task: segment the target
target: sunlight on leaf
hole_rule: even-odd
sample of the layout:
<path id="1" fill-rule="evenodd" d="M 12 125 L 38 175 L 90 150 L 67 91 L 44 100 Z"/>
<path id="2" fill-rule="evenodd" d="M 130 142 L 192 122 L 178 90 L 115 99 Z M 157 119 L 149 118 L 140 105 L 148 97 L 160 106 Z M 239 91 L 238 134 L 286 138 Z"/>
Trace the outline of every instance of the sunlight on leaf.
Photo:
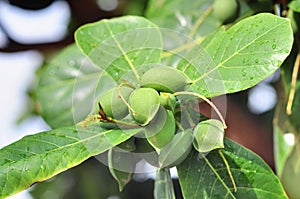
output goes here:
<path id="1" fill-rule="evenodd" d="M 160 32 L 156 25 L 144 18 L 135 16 L 125 16 L 122 17 L 105 20 L 85 25 L 79 28 L 75 33 L 75 39 L 77 44 L 88 57 L 99 67 L 104 70 L 116 81 L 117 81 L 130 71 L 133 72 L 137 80 L 139 80 L 138 67 L 149 64 L 156 64 L 160 62 L 162 43 Z"/>
<path id="2" fill-rule="evenodd" d="M 1 149 L 0 152 L 0 199 L 28 188 L 35 183 L 48 179 L 64 171 L 81 163 L 90 157 L 104 152 L 109 149 L 123 142 L 139 131 L 137 129 L 125 130 L 104 130 L 98 125 L 93 125 L 85 128 L 73 126 L 61 128 L 58 129 L 27 136 L 16 142 Z"/>
<path id="3" fill-rule="evenodd" d="M 242 20 L 221 34 L 217 33 L 219 37 L 208 37 L 208 42 L 204 41 L 202 45 L 194 47 L 188 52 L 178 67 L 186 73 L 192 80 L 192 84 L 189 89 L 190 90 L 209 97 L 215 96 L 227 93 L 231 93 L 244 90 L 255 85 L 275 72 L 289 54 L 293 43 L 293 34 L 289 20 L 267 13 L 262 13 Z"/>

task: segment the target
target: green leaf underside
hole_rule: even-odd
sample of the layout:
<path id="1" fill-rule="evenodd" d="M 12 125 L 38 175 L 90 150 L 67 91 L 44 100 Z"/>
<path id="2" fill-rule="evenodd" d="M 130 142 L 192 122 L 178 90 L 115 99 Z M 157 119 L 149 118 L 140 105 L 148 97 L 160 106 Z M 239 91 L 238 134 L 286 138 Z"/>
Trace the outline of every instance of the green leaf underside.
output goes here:
<path id="1" fill-rule="evenodd" d="M 194 199 L 203 198 L 250 198 L 252 199 L 259 198 L 263 199 L 268 198 L 276 199 L 274 198 L 282 199 L 287 197 L 278 179 L 264 161 L 258 156 L 249 150 L 227 139 L 225 141 L 225 148 L 221 150 L 229 164 L 231 172 L 235 181 L 237 188 L 236 192 L 233 191 L 233 185 L 224 162 L 217 151 L 210 152 L 206 157 L 215 171 L 219 176 L 219 177 L 215 174 L 205 160 L 194 151 L 190 155 L 184 162 L 177 167 L 179 179 L 184 197 L 189 199 L 196 198 Z"/>
<path id="2" fill-rule="evenodd" d="M 99 125 L 93 125 L 83 128 L 84 127 L 71 126 L 27 136 L 16 142 L 1 149 L 0 152 L 0 198 L 4 198 L 8 196 L 28 188 L 33 184 L 50 178 L 64 171 L 81 163 L 90 157 L 101 153 L 123 142 L 128 139 L 138 131 L 136 129 L 128 130 L 105 130 L 100 128 Z"/>
<path id="3" fill-rule="evenodd" d="M 135 164 L 134 157 L 133 153 L 115 150 L 113 149 L 115 148 L 111 148 L 108 152 L 108 164 L 110 173 L 117 182 L 119 186 L 119 191 L 121 192 L 127 184 L 131 181 L 132 175 L 135 169 Z"/>
<path id="4" fill-rule="evenodd" d="M 201 46 L 196 46 L 190 49 L 181 62 L 178 67 L 182 70 L 189 76 L 193 83 L 188 90 L 190 90 L 209 97 L 235 92 L 246 89 L 255 85 L 273 73 L 283 62 L 290 52 L 293 41 L 293 34 L 289 20 L 267 13 L 262 13 L 245 19 L 234 25 L 226 31 L 220 30 L 208 37 Z"/>
<path id="5" fill-rule="evenodd" d="M 154 194 L 154 198 L 157 199 L 175 199 L 175 196 L 173 184 L 169 168 L 163 168 L 165 169 L 161 169 L 157 170 L 155 181 Z"/>
<path id="6" fill-rule="evenodd" d="M 39 104 L 41 114 L 48 124 L 53 128 L 57 128 L 65 126 L 71 126 L 84 119 L 91 110 L 94 103 L 94 99 L 98 98 L 101 92 L 113 86 L 114 82 L 104 71 L 92 64 L 76 45 L 71 45 L 62 51 L 62 52 L 52 59 L 50 63 L 42 70 L 37 90 L 36 91 L 37 100 Z"/>
<path id="7" fill-rule="evenodd" d="M 77 44 L 88 57 L 99 67 L 103 69 L 116 81 L 117 81 L 133 69 L 135 70 L 143 65 L 160 63 L 162 43 L 160 31 L 156 25 L 144 18 L 135 16 L 125 16 L 106 20 L 101 20 L 101 21 L 85 25 L 79 28 L 75 33 L 75 39 Z"/>

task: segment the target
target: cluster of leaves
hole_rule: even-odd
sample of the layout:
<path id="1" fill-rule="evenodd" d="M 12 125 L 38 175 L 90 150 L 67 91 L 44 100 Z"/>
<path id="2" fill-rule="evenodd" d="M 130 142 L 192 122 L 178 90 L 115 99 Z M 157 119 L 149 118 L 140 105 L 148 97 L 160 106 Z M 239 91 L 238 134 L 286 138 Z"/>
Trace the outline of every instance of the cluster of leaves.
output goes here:
<path id="1" fill-rule="evenodd" d="M 91 157 L 109 151 L 114 147 L 128 141 L 138 133 L 140 129 L 136 128 L 109 129 L 101 127 L 97 120 L 83 127 L 75 124 L 84 120 L 93 109 L 99 96 L 124 81 L 137 83 L 135 71 L 143 73 L 144 69 L 148 69 L 161 64 L 175 67 L 186 75 L 191 81 L 188 91 L 208 98 L 224 94 L 237 92 L 252 87 L 273 73 L 283 62 L 290 52 L 293 42 L 292 30 L 289 21 L 284 18 L 265 13 L 247 17 L 227 29 L 220 27 L 220 22 L 212 13 L 212 1 L 189 1 L 189 2 L 166 0 L 159 3 L 153 0 L 149 2 L 146 17 L 128 16 L 105 20 L 86 25 L 78 29 L 75 34 L 76 44 L 70 46 L 57 55 L 42 71 L 37 92 L 41 115 L 54 130 L 28 136 L 0 150 L 0 199 L 30 187 L 34 183 L 43 181 L 81 163 Z M 187 158 L 177 167 L 182 193 L 185 198 L 250 198 L 287 198 L 279 180 L 268 166 L 256 154 L 225 138 L 224 149 L 211 151 L 207 156 L 192 149 Z M 155 198 L 173 198 L 172 183 L 168 169 L 161 169 L 157 176 L 154 193 Z M 246 4 L 242 4 L 240 13 L 246 14 Z"/>

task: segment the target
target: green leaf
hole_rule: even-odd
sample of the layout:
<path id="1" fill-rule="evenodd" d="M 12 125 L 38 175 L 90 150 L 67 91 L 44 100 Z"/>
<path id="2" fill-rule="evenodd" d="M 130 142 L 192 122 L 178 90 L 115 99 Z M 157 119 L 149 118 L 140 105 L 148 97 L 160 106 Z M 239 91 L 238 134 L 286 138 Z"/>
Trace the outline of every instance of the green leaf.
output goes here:
<path id="1" fill-rule="evenodd" d="M 220 23 L 212 13 L 213 4 L 213 0 L 203 0 L 199 1 L 191 0 L 161 0 L 158 2 L 155 0 L 150 0 L 147 7 L 146 13 L 146 17 L 160 27 L 161 34 L 163 35 L 163 47 L 164 51 L 162 55 L 163 63 L 169 66 L 177 65 L 178 63 L 184 56 L 187 49 L 203 40 L 205 36 L 214 31 L 220 26 Z"/>
<path id="2" fill-rule="evenodd" d="M 291 1 L 288 5 L 289 8 L 296 12 L 300 12 L 300 1 L 298 0 L 295 0 Z"/>
<path id="3" fill-rule="evenodd" d="M 139 131 L 137 129 L 129 130 L 105 130 L 100 128 L 99 125 L 93 125 L 84 128 L 76 126 L 71 126 L 27 136 L 16 142 L 1 149 L 0 152 L 0 198 L 4 198 L 8 196 L 28 188 L 35 183 L 48 179 L 64 171 L 81 163 L 90 157 L 101 153 L 123 142 Z"/>
<path id="4" fill-rule="evenodd" d="M 174 136 L 170 143 L 163 147 L 161 150 L 159 154 L 159 160 L 160 168 L 171 167 L 176 166 L 176 165 L 181 163 L 188 155 L 192 147 L 192 143 L 193 139 L 192 133 L 188 130 L 187 131 L 178 133 Z"/>
<path id="5" fill-rule="evenodd" d="M 154 198 L 157 199 L 176 199 L 174 191 L 174 188 L 170 172 L 171 171 L 167 168 L 163 168 L 165 169 L 158 169 L 156 173 L 155 183 L 154 192 Z"/>
<path id="6" fill-rule="evenodd" d="M 175 31 L 181 33 L 181 36 L 186 37 L 192 38 L 206 35 L 214 31 L 220 24 L 211 12 L 212 10 L 213 1 L 209 0 L 203 0 L 199 1 L 191 0 L 162 0 L 158 2 L 155 0 L 150 0 L 147 7 L 146 13 L 146 17 L 155 23 L 160 27 L 170 29 Z M 177 42 L 176 40 L 172 42 Z"/>
<path id="7" fill-rule="evenodd" d="M 105 20 L 85 25 L 79 28 L 75 33 L 75 39 L 77 44 L 86 55 L 100 68 L 106 70 L 109 75 L 116 81 L 117 81 L 130 71 L 132 70 L 135 76 L 138 76 L 137 68 L 141 67 L 148 64 L 155 64 L 160 63 L 160 57 L 162 45 L 161 35 L 157 26 L 143 17 L 131 16 L 124 16 L 122 17 Z"/>
<path id="8" fill-rule="evenodd" d="M 73 125 L 82 120 L 87 116 L 94 106 L 94 102 L 102 92 L 114 86 L 114 81 L 103 71 L 90 62 L 82 52 L 75 45 L 71 45 L 56 56 L 42 69 L 36 93 L 40 113 L 49 125 L 54 128 Z"/>
<path id="9" fill-rule="evenodd" d="M 135 169 L 135 163 L 133 153 L 121 150 L 117 148 L 118 149 L 111 148 L 108 152 L 108 162 L 109 170 L 114 179 L 118 182 L 120 192 L 121 191 L 122 191 L 126 184 L 130 182 L 132 175 Z"/>
<path id="10" fill-rule="evenodd" d="M 223 124 L 219 120 L 213 119 L 208 119 L 197 124 L 197 125 L 194 130 L 194 138 L 193 143 L 194 147 L 197 151 L 202 153 L 206 153 L 218 148 L 224 148 L 224 131 Z"/>
<path id="11" fill-rule="evenodd" d="M 282 199 L 287 197 L 278 178 L 268 166 L 260 157 L 249 150 L 227 139 L 225 141 L 225 148 L 221 150 L 225 157 L 228 163 L 237 188 L 237 192 L 234 192 L 233 184 L 231 180 L 225 164 L 219 153 L 215 150 L 211 152 L 206 156 L 201 156 L 194 150 L 185 161 L 177 167 L 179 179 L 184 198 L 192 199 L 205 198 L 249 198 L 254 199 L 259 198 L 263 199 L 268 198 L 276 199 L 274 198 Z"/>
<path id="12" fill-rule="evenodd" d="M 293 34 L 289 20 L 267 13 L 262 13 L 242 20 L 224 32 L 218 30 L 218 37 L 213 37 L 211 41 L 206 41 L 204 46 L 197 46 L 193 48 L 184 56 L 184 60 L 177 66 L 186 73 L 192 81 L 192 84 L 188 90 L 210 97 L 228 93 L 239 92 L 255 85 L 276 71 L 289 54 L 293 43 Z"/>

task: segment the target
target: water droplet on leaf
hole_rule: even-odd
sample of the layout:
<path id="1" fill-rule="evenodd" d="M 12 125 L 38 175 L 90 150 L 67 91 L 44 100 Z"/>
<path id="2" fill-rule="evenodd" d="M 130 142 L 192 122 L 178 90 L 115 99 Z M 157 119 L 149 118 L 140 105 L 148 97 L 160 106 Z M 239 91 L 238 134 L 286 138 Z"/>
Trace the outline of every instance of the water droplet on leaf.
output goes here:
<path id="1" fill-rule="evenodd" d="M 272 47 L 272 49 L 275 49 L 276 48 L 276 44 L 273 44 Z"/>
<path id="2" fill-rule="evenodd" d="M 245 70 L 246 69 L 242 69 L 242 75 L 244 78 L 247 74 Z"/>

